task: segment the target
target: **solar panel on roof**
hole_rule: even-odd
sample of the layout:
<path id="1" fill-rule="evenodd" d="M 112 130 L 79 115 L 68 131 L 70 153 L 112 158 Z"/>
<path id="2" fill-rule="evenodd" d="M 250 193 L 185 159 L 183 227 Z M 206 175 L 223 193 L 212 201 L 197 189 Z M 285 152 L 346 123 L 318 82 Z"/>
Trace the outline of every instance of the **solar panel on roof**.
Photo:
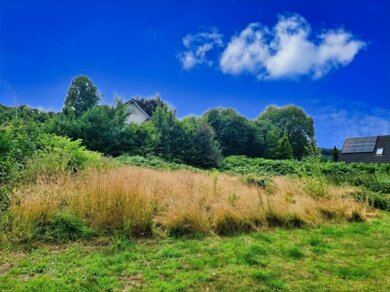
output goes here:
<path id="1" fill-rule="evenodd" d="M 350 138 L 346 138 L 344 144 L 342 151 L 342 153 L 352 153 L 369 152 L 373 152 L 375 148 L 377 137 L 378 136 L 371 136 L 373 137 L 368 137 Z"/>

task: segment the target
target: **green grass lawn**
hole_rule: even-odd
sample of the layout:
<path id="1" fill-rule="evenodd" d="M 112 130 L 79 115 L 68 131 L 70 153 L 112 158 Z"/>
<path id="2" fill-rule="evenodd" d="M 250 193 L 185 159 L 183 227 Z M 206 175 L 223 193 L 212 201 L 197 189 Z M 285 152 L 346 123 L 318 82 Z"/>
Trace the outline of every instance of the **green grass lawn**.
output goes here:
<path id="1" fill-rule="evenodd" d="M 0 291 L 55 291 L 134 290 L 170 291 L 183 290 L 216 290 L 239 291 L 257 290 L 262 291 L 278 290 L 305 291 L 390 291 L 390 213 L 382 212 L 380 218 L 361 223 L 325 225 L 319 228 L 296 229 L 292 230 L 278 229 L 230 237 L 211 237 L 200 239 L 154 239 L 131 241 L 116 237 L 96 239 L 92 241 L 76 242 L 61 245 L 39 244 L 32 248 L 22 248 L 18 246 L 1 250 L 0 261 Z"/>

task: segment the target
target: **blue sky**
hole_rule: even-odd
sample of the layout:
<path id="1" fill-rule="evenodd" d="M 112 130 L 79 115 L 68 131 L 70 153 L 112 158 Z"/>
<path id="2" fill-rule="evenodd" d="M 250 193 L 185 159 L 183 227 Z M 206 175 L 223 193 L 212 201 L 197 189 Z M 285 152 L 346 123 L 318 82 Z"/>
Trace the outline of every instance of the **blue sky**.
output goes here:
<path id="1" fill-rule="evenodd" d="M 341 146 L 345 136 L 390 134 L 390 24 L 390 0 L 327 1 L 277 1 L 273 0 L 251 1 L 46 1 L 1 0 L 0 7 L 0 104 L 12 105 L 26 104 L 50 110 L 61 110 L 70 79 L 79 74 L 88 74 L 103 95 L 105 103 L 111 103 L 115 95 L 130 98 L 137 95 L 148 97 L 158 93 L 175 107 L 179 117 L 191 114 L 200 114 L 212 107 L 221 106 L 234 108 L 247 118 L 255 118 L 270 104 L 280 105 L 295 104 L 304 108 L 315 119 L 316 137 L 321 147 Z"/>

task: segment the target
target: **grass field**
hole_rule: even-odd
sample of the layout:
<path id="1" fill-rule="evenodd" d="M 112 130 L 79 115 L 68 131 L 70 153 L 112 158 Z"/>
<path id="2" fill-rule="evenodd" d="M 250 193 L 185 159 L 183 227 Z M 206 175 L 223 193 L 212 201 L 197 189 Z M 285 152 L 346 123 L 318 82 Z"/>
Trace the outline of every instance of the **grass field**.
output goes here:
<path id="1" fill-rule="evenodd" d="M 366 189 L 351 183 L 334 183 L 327 180 L 324 174 L 304 175 L 285 173 L 289 165 L 276 162 L 252 161 L 253 169 L 262 170 L 254 173 L 237 158 L 231 159 L 229 168 L 237 171 L 199 170 L 159 160 L 127 157 L 120 165 L 111 162 L 100 168 L 88 168 L 75 174 L 63 173 L 38 177 L 33 183 L 22 184 L 13 192 L 9 208 L 0 217 L 0 291 L 214 291 L 390 291 L 390 215 L 387 198 L 388 180 L 381 180 Z M 375 193 L 377 206 L 383 206 L 380 211 L 367 197 L 356 199 L 355 192 L 369 195 Z M 269 176 L 269 169 L 276 172 Z M 380 188 L 374 193 L 374 186 Z"/>
<path id="2" fill-rule="evenodd" d="M 278 228 L 230 237 L 220 237 L 214 236 L 195 239 L 141 239 L 132 241 L 118 237 L 101 237 L 90 240 L 57 245 L 35 243 L 24 248 L 19 245 L 2 249 L 0 259 L 0 291 L 72 291 L 129 290 L 175 291 L 184 290 L 268 291 L 274 290 L 309 291 L 390 291 L 390 212 L 382 212 L 379 216 L 362 223 L 326 224 L 316 228 L 290 229 Z"/>

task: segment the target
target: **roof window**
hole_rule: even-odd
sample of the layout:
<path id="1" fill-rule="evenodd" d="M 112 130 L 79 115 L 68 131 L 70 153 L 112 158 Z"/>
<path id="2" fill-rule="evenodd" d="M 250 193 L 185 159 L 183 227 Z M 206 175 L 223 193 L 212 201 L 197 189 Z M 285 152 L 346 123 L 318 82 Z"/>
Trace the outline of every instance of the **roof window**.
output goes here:
<path id="1" fill-rule="evenodd" d="M 376 153 L 376 155 L 383 155 L 384 148 L 377 148 Z"/>

